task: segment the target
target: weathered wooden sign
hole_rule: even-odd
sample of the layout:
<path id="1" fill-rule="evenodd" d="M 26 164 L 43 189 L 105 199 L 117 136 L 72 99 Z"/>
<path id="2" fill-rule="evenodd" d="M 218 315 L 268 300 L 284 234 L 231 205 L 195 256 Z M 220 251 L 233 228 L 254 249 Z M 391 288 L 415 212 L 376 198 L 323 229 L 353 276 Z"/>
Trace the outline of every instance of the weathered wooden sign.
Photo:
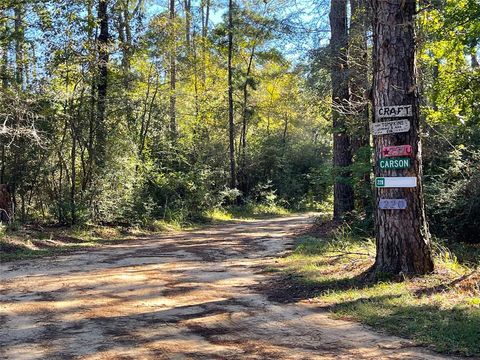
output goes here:
<path id="1" fill-rule="evenodd" d="M 407 208 L 407 203 L 406 199 L 380 199 L 379 202 L 379 207 L 380 209 L 389 210 L 402 210 Z"/>
<path id="2" fill-rule="evenodd" d="M 408 132 L 410 129 L 410 123 L 408 119 L 402 119 L 398 120 L 372 123 L 370 125 L 371 133 L 374 135 L 384 135 L 388 134 L 397 133 Z"/>
<path id="3" fill-rule="evenodd" d="M 411 164 L 411 159 L 409 158 L 387 158 L 385 159 L 379 159 L 379 167 L 382 169 L 405 169 L 410 168 Z"/>
<path id="4" fill-rule="evenodd" d="M 385 157 L 393 157 L 404 156 L 408 156 L 412 155 L 413 150 L 411 145 L 401 145 L 399 146 L 389 146 L 383 147 L 382 154 Z"/>
<path id="5" fill-rule="evenodd" d="M 415 177 L 377 177 L 375 180 L 375 186 L 378 188 L 412 188 L 417 186 L 417 178 Z"/>
<path id="6" fill-rule="evenodd" d="M 412 107 L 411 105 L 401 105 L 399 106 L 390 106 L 378 107 L 376 112 L 377 118 L 384 118 L 405 117 L 409 117 L 413 116 Z"/>

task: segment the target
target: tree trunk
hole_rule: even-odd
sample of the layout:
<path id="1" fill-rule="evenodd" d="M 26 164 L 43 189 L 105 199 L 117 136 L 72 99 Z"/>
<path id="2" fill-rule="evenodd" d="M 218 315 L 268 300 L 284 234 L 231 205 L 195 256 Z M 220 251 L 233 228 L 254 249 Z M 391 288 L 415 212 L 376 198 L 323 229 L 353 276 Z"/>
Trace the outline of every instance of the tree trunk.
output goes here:
<path id="1" fill-rule="evenodd" d="M 171 34 L 171 42 L 172 40 L 170 55 L 170 107 L 169 111 L 170 121 L 170 131 L 171 139 L 175 140 L 177 136 L 176 111 L 176 42 L 175 19 L 175 0 L 170 0 L 169 7 L 169 14 Z"/>
<path id="2" fill-rule="evenodd" d="M 14 8 L 14 22 L 15 66 L 15 90 L 20 97 L 24 84 L 24 55 L 25 31 L 23 22 L 24 20 L 24 11 L 23 4 L 18 3 Z M 13 147 L 12 153 L 13 157 L 12 166 L 10 177 L 10 181 L 12 193 L 13 205 L 13 210 L 17 209 L 17 195 L 19 192 L 19 183 L 21 183 L 21 175 L 23 166 L 22 161 L 22 154 L 24 151 L 24 140 L 21 138 L 16 140 L 16 146 Z M 16 128 L 20 125 L 20 119 L 16 113 L 13 117 L 13 127 Z M 15 212 L 12 212 L 12 216 L 15 217 Z"/>
<path id="3" fill-rule="evenodd" d="M 0 183 L 3 184 L 5 183 L 5 178 L 6 160 L 6 151 L 5 146 L 2 141 L 1 152 L 1 158 L 0 177 Z M 2 140 L 3 142 L 3 139 Z"/>
<path id="4" fill-rule="evenodd" d="M 411 145 L 413 149 L 413 167 L 405 170 L 381 170 L 376 166 L 375 176 L 408 176 L 417 178 L 417 188 L 376 188 L 376 199 L 405 199 L 408 207 L 403 210 L 383 210 L 377 205 L 375 212 L 376 254 L 375 271 L 380 272 L 398 274 L 424 274 L 433 271 L 430 236 L 426 222 L 422 189 L 422 157 L 419 133 L 419 101 L 416 81 L 414 28 L 415 0 L 373 0 L 374 22 L 374 72 L 373 105 L 376 110 L 383 106 L 412 105 L 412 116 L 407 118 L 412 126 L 408 132 L 375 136 L 375 160 L 380 160 L 384 146 L 399 145 Z M 390 121 L 383 118 L 379 118 L 375 111 L 375 122 Z"/>
<path id="5" fill-rule="evenodd" d="M 435 59 L 435 63 L 433 66 L 432 72 L 433 92 L 431 96 L 431 102 L 433 110 L 438 111 L 438 105 L 439 85 L 439 73 L 440 61 L 437 59 Z"/>
<path id="6" fill-rule="evenodd" d="M 256 45 L 254 44 L 250 52 L 247 69 L 243 86 L 242 122 L 241 132 L 240 137 L 240 142 L 241 148 L 239 170 L 237 176 L 240 190 L 244 192 L 248 191 L 248 182 L 246 169 L 247 167 L 247 129 L 251 114 L 248 107 L 248 102 L 249 96 L 248 87 L 251 86 L 250 81 L 250 77 L 252 70 L 253 65 L 253 61 L 255 54 L 256 49 Z"/>
<path id="7" fill-rule="evenodd" d="M 4 21 L 4 27 L 1 31 L 5 33 L 5 37 L 2 42 L 2 64 L 1 69 L 2 85 L 2 89 L 6 90 L 8 88 L 9 82 L 8 68 L 9 62 L 9 55 L 8 53 L 10 45 L 10 37 L 8 36 L 9 32 L 9 26 L 8 21 Z M 2 16 L 6 16 L 7 11 L 2 11 L 0 14 Z"/>
<path id="8" fill-rule="evenodd" d="M 191 24 L 192 20 L 191 5 L 191 0 L 184 0 L 185 21 L 185 38 L 188 51 L 190 51 L 191 43 Z"/>
<path id="9" fill-rule="evenodd" d="M 126 117 L 128 125 L 133 125 L 134 121 L 133 107 L 131 102 L 131 98 L 129 95 L 131 88 L 131 58 L 133 46 L 132 42 L 131 25 L 130 26 L 131 15 L 129 9 L 129 0 L 124 0 L 121 5 L 118 11 L 118 36 L 122 52 L 122 70 L 123 72 L 122 77 L 125 94 Z"/>
<path id="10" fill-rule="evenodd" d="M 71 178 L 70 199 L 71 225 L 76 225 L 76 204 L 75 200 L 76 188 L 76 153 L 77 141 L 76 128 L 73 119 L 70 120 L 71 130 L 71 138 L 72 142 L 71 149 Z"/>
<path id="11" fill-rule="evenodd" d="M 8 89 L 9 83 L 8 67 L 9 61 L 8 50 L 10 46 L 10 38 L 6 35 L 8 35 L 9 31 L 8 21 L 5 21 L 5 26 L 3 30 L 6 36 L 2 45 L 2 64 L 1 68 L 2 84 L 2 89 L 5 94 Z M 1 145 L 1 156 L 0 179 L 0 183 L 3 184 L 5 183 L 6 156 L 6 149 L 4 136 L 0 137 Z M 6 10 L 5 12 L 0 13 L 2 16 L 6 15 Z"/>
<path id="12" fill-rule="evenodd" d="M 333 163 L 335 175 L 334 188 L 334 218 L 339 219 L 354 209 L 354 199 L 353 188 L 349 181 L 351 174 L 350 167 L 352 163 L 352 157 L 350 145 L 350 138 L 347 131 L 346 117 L 341 108 L 348 105 L 349 95 L 347 65 L 347 0 L 331 0 L 330 22 L 331 30 L 331 38 L 330 42 L 331 52 L 331 68 L 332 90 L 333 107 L 332 111 L 333 129 Z"/>
<path id="13" fill-rule="evenodd" d="M 82 162 L 83 177 L 81 193 L 83 199 L 83 195 L 92 182 L 93 168 L 95 157 L 95 137 L 97 113 L 96 108 L 97 92 L 97 74 L 95 64 L 96 55 L 93 45 L 90 56 L 91 58 L 90 65 L 91 69 L 90 90 L 89 118 L 88 131 L 88 137 L 86 146 L 85 146 L 88 152 L 88 159 L 86 162 Z M 89 0 L 87 4 L 87 13 L 88 25 L 86 30 L 88 39 L 92 44 L 95 44 L 97 40 L 94 34 L 94 28 L 91 24 L 95 24 L 94 11 L 93 12 L 94 0 Z"/>
<path id="14" fill-rule="evenodd" d="M 202 37 L 206 38 L 208 34 L 209 23 L 210 9 L 210 0 L 202 0 L 202 8 L 204 5 L 205 9 L 205 13 L 202 23 L 203 21 L 202 28 Z M 202 11 L 202 15 L 203 17 L 203 13 Z"/>
<path id="15" fill-rule="evenodd" d="M 24 80 L 23 78 L 24 72 L 24 37 L 23 14 L 23 8 L 21 4 L 18 4 L 14 9 L 14 14 L 15 18 L 14 22 L 15 32 L 15 57 L 16 69 L 15 73 L 16 77 L 16 82 L 18 89 L 22 89 Z"/>
<path id="16" fill-rule="evenodd" d="M 202 81 L 203 91 L 207 90 L 206 89 L 206 70 L 207 66 L 206 61 L 207 43 L 207 39 L 209 23 L 210 4 L 210 0 L 201 0 L 202 14 L 202 72 L 201 77 L 202 75 Z"/>
<path id="17" fill-rule="evenodd" d="M 98 17 L 100 29 L 98 40 L 98 66 L 97 99 L 96 149 L 95 151 L 96 157 L 96 165 L 101 168 L 105 165 L 106 149 L 106 126 L 105 122 L 107 90 L 108 84 L 108 71 L 109 53 L 108 44 L 109 40 L 108 19 L 108 7 L 107 0 L 99 0 L 98 5 Z"/>
<path id="18" fill-rule="evenodd" d="M 5 182 L 6 158 L 6 152 L 5 139 L 2 135 L 0 138 L 1 143 L 0 148 L 0 159 L 1 163 L 0 168 L 0 221 L 5 222 L 10 222 L 13 208 L 12 209 L 11 196 L 9 186 Z M 2 82 L 1 84 L 3 93 L 7 92 L 9 84 L 8 67 L 9 61 L 8 50 L 10 46 L 9 27 L 8 21 L 4 21 L 2 30 L 5 35 L 2 44 L 2 53 L 1 60 L 2 58 L 1 72 Z M 2 17 L 7 15 L 7 11 L 3 10 L 0 14 Z"/>
<path id="19" fill-rule="evenodd" d="M 353 114 L 353 120 L 350 126 L 352 153 L 355 163 L 361 165 L 356 167 L 360 170 L 356 174 L 356 179 L 357 185 L 355 189 L 355 198 L 361 211 L 365 212 L 365 218 L 370 219 L 373 215 L 371 182 L 370 178 L 371 168 L 371 162 L 369 122 L 369 112 L 368 103 L 364 95 L 368 90 L 369 86 L 368 75 L 368 65 L 366 61 L 368 58 L 367 41 L 368 21 L 368 6 L 366 0 L 350 0 L 351 8 L 351 16 L 349 36 L 349 49 L 350 95 L 351 110 Z"/>
<path id="20" fill-rule="evenodd" d="M 234 127 L 234 114 L 232 73 L 233 73 L 232 65 L 233 47 L 233 0 L 229 0 L 228 15 L 228 107 L 229 129 L 229 146 L 230 168 L 230 186 L 232 189 L 236 187 L 236 174 L 234 140 L 235 140 Z"/>

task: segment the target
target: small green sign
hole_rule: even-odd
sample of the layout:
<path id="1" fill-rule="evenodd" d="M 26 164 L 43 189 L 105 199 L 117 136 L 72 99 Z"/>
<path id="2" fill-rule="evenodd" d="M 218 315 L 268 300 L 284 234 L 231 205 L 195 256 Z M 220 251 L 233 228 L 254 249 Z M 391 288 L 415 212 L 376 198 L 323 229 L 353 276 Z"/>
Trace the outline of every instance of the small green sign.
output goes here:
<path id="1" fill-rule="evenodd" d="M 385 185 L 385 178 L 381 177 L 379 177 L 375 179 L 376 183 L 376 187 L 384 187 Z"/>
<path id="2" fill-rule="evenodd" d="M 405 169 L 410 168 L 411 164 L 411 159 L 409 158 L 383 158 L 379 160 L 379 167 L 382 169 Z"/>
<path id="3" fill-rule="evenodd" d="M 415 177 L 379 177 L 375 179 L 375 184 L 377 188 L 415 188 L 417 185 L 417 178 Z"/>

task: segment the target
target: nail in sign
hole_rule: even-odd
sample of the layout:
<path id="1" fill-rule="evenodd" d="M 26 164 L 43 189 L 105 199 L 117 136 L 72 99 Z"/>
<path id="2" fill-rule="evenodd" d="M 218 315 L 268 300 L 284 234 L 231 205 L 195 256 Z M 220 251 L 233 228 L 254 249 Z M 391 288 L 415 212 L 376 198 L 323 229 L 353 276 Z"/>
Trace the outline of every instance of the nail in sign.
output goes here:
<path id="1" fill-rule="evenodd" d="M 407 203 L 406 199 L 380 199 L 379 202 L 379 207 L 380 209 L 389 210 L 402 210 L 407 208 Z"/>
<path id="2" fill-rule="evenodd" d="M 384 118 L 405 117 L 409 117 L 413 116 L 412 107 L 411 105 L 401 105 L 399 106 L 390 106 L 378 107 L 376 112 L 377 118 Z"/>
<path id="3" fill-rule="evenodd" d="M 375 180 L 375 186 L 378 188 L 413 188 L 417 186 L 417 178 L 415 177 L 377 177 Z"/>
<path id="4" fill-rule="evenodd" d="M 374 135 L 385 135 L 389 134 L 398 133 L 408 132 L 410 129 L 410 123 L 408 119 L 402 119 L 398 120 L 372 123 L 370 125 L 371 133 Z"/>
<path id="5" fill-rule="evenodd" d="M 402 145 L 398 146 L 389 146 L 383 147 L 382 153 L 383 157 L 393 157 L 408 156 L 412 155 L 413 150 L 411 145 Z"/>

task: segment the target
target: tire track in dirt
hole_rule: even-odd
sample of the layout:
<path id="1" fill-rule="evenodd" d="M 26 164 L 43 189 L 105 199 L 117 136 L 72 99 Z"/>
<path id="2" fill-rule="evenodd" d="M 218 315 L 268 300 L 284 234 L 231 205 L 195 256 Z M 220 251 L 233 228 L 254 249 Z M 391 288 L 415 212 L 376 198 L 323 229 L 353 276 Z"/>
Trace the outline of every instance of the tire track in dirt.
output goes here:
<path id="1" fill-rule="evenodd" d="M 304 227 L 310 221 L 306 215 L 268 220 L 246 221 L 192 231 L 162 235 L 63 256 L 4 264 L 1 268 L 0 355 L 2 359 L 291 359 L 439 359 L 446 358 L 414 346 L 410 342 L 373 332 L 355 323 L 330 319 L 326 313 L 304 303 L 280 304 L 269 300 L 258 288 L 268 278 L 261 270 L 292 245 L 292 233 Z"/>

